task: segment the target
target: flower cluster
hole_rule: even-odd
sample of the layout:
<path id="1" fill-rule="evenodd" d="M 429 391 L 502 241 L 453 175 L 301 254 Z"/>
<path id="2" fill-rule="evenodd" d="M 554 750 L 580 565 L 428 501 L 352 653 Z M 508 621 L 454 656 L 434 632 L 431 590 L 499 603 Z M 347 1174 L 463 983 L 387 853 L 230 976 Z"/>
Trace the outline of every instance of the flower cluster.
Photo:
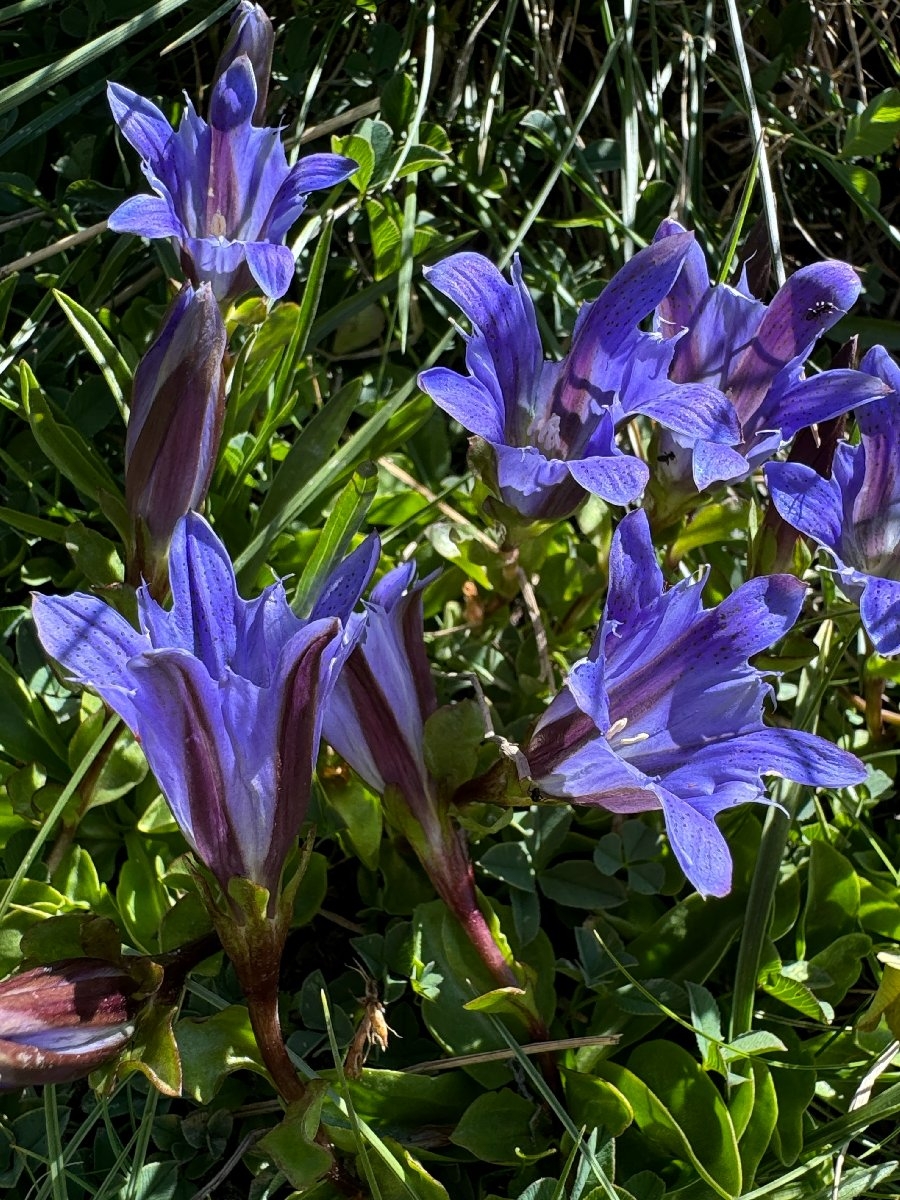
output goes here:
<path id="1" fill-rule="evenodd" d="M 545 358 L 534 300 L 517 257 L 505 274 L 478 252 L 455 253 L 425 271 L 428 287 L 456 304 L 467 321 L 464 370 L 435 365 L 420 376 L 422 390 L 472 434 L 472 459 L 491 498 L 485 512 L 503 525 L 498 572 L 518 579 L 537 630 L 558 616 L 540 612 L 523 565 L 528 534 L 573 515 L 591 495 L 618 509 L 647 502 L 608 524 L 589 553 L 608 557 L 608 586 L 597 636 L 541 712 L 530 710 L 524 744 L 498 768 L 442 775 L 431 739 L 445 717 L 429 662 L 423 595 L 438 573 L 420 579 L 408 552 L 367 592 L 382 553 L 378 535 L 358 536 L 360 510 L 336 504 L 291 605 L 281 579 L 244 600 L 228 545 L 246 548 L 265 521 L 247 529 L 215 488 L 220 442 L 234 412 L 230 395 L 249 358 L 242 343 L 229 352 L 230 303 L 253 288 L 275 301 L 292 286 L 295 259 L 285 240 L 311 193 L 342 183 L 357 165 L 339 154 L 317 154 L 289 166 L 278 129 L 264 125 L 275 32 L 260 5 L 241 0 L 214 76 L 206 120 L 189 101 L 176 131 L 154 104 L 117 83 L 108 88 L 113 114 L 155 193 L 128 198 L 109 218 L 112 230 L 175 241 L 185 277 L 134 374 L 124 451 L 126 579 L 116 591 L 33 597 L 36 636 L 68 685 L 92 688 L 137 739 L 188 848 L 198 893 L 235 968 L 264 1062 L 285 1102 L 305 1101 L 304 1122 L 318 1101 L 298 1077 L 279 1033 L 278 972 L 306 859 L 299 837 L 316 819 L 312 781 L 323 738 L 376 794 L 394 839 L 413 854 L 489 973 L 491 993 L 474 1007 L 516 1014 L 539 1041 L 548 1036 L 533 974 L 516 958 L 491 906 L 479 892 L 460 813 L 473 798 L 511 806 L 554 800 L 624 814 L 658 811 L 683 876 L 705 897 L 724 897 L 733 882 L 731 852 L 717 817 L 740 804 L 769 801 L 763 777 L 775 774 L 811 788 L 861 784 L 866 769 L 850 751 L 772 718 L 773 678 L 752 661 L 795 627 L 807 591 L 790 573 L 718 581 L 720 602 L 703 608 L 708 567 L 667 587 L 652 533 L 704 489 L 741 483 L 804 428 L 854 410 L 861 441 L 838 446 L 831 479 L 797 463 L 768 462 L 764 479 L 780 516 L 826 550 L 876 649 L 900 654 L 900 371 L 881 347 L 868 352 L 859 369 L 814 369 L 816 343 L 853 304 L 861 285 L 852 267 L 833 261 L 800 268 L 765 305 L 745 285 L 713 283 L 696 236 L 671 220 L 579 311 L 564 358 Z M 117 968 L 88 959 L 59 963 L 0 985 L 0 1087 L 73 1078 L 114 1056 L 135 1032 L 135 988 Z M 471 757 L 482 765 L 492 751 L 478 728 Z M 39 998 L 34 1014 L 27 1011 L 26 988 Z"/>

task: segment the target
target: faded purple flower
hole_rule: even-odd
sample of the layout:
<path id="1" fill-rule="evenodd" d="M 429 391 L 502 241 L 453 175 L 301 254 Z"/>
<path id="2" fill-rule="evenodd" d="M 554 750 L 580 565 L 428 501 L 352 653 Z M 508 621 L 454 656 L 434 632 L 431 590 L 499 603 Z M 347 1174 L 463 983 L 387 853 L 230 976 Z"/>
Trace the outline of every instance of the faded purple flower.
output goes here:
<path id="1" fill-rule="evenodd" d="M 723 896 L 731 887 L 731 856 L 714 818 L 722 811 L 747 801 L 768 801 L 761 776 L 774 773 L 805 784 L 839 787 L 862 782 L 866 771 L 855 757 L 814 734 L 764 725 L 763 704 L 772 691 L 763 674 L 747 660 L 780 639 L 798 618 L 805 588 L 788 574 L 757 578 L 747 582 L 713 609 L 704 610 L 700 601 L 705 579 L 686 579 L 665 592 L 643 509 L 628 514 L 617 527 L 611 548 L 609 589 L 602 624 L 587 658 L 574 665 L 563 688 L 541 718 L 525 751 L 534 780 L 545 794 L 622 813 L 661 809 L 672 848 L 687 877 L 703 895 Z"/>
<path id="2" fill-rule="evenodd" d="M 781 288 L 768 306 L 750 295 L 744 275 L 737 287 L 711 282 L 703 250 L 692 240 L 678 279 L 656 306 L 654 328 L 675 345 L 668 378 L 680 384 L 705 384 L 720 390 L 732 402 L 741 432 L 735 444 L 708 441 L 688 443 L 675 429 L 661 435 L 659 477 L 664 485 L 688 485 L 691 474 L 698 490 L 717 482 L 741 480 L 803 428 L 842 414 L 882 393 L 881 387 L 866 374 L 848 369 L 830 370 L 805 376 L 804 366 L 819 337 L 845 315 L 860 293 L 860 280 L 851 266 L 832 259 L 799 269 Z M 684 237 L 684 229 L 674 220 L 662 222 L 653 245 Z"/>
<path id="3" fill-rule="evenodd" d="M 133 978 L 116 966 L 100 959 L 75 958 L 15 974 L 0 983 L 0 1090 L 72 1081 L 82 1077 L 115 1058 L 131 1038 L 135 1029 L 134 1018 L 140 1004 L 133 999 L 139 987 Z"/>
<path id="4" fill-rule="evenodd" d="M 283 867 L 305 817 L 324 708 L 338 672 L 361 632 L 363 618 L 349 616 L 374 568 L 380 547 L 370 538 L 335 570 L 308 620 L 294 616 L 279 581 L 250 602 L 239 598 L 233 567 L 223 545 L 203 518 L 191 513 L 176 524 L 169 563 L 173 607 L 166 612 L 143 587 L 138 594 L 140 633 L 98 597 L 77 594 L 67 597 L 34 596 L 33 613 L 41 644 L 77 683 L 92 687 L 134 732 L 188 842 L 226 890 L 231 877 L 245 878 L 276 894 Z"/>
<path id="5" fill-rule="evenodd" d="M 256 106 L 252 118 L 254 125 L 262 125 L 264 118 L 271 72 L 275 35 L 271 21 L 261 6 L 248 0 L 241 0 L 231 17 L 231 31 L 218 61 L 213 82 L 213 92 L 218 78 L 242 55 L 246 55 L 253 69 L 257 91 Z"/>
<path id="6" fill-rule="evenodd" d="M 209 281 L 219 302 L 233 299 L 257 285 L 267 297 L 276 298 L 286 293 L 294 274 L 294 256 L 283 241 L 304 209 L 310 192 L 332 187 L 346 179 L 357 166 L 351 159 L 328 153 L 309 155 L 289 168 L 278 128 L 257 128 L 252 123 L 257 104 L 257 86 L 252 61 L 243 53 L 221 74 L 212 91 L 208 123 L 197 115 L 190 100 L 176 133 L 156 105 L 119 84 L 108 84 L 109 105 L 121 132 L 142 157 L 142 168 L 156 196 L 142 195 L 129 198 L 110 215 L 109 228 L 149 238 L 173 238 L 180 247 L 183 268 L 193 284 Z"/>
<path id="7" fill-rule="evenodd" d="M 860 368 L 883 382 L 891 390 L 883 398 L 871 401 L 855 413 L 861 436 L 859 445 L 839 444 L 835 453 L 831 478 L 825 479 L 811 468 L 797 463 L 769 463 L 766 468 L 766 478 L 772 502 L 785 521 L 826 549 L 836 564 L 838 581 L 846 596 L 859 603 L 862 622 L 877 651 L 884 655 L 900 654 L 900 369 L 883 347 L 876 346 L 865 355 Z"/>
<path id="8" fill-rule="evenodd" d="M 533 304 L 517 259 L 512 265 L 512 281 L 508 283 L 490 261 L 476 253 L 457 253 L 426 271 L 428 281 L 460 307 L 473 326 L 467 341 L 467 377 L 441 366 L 422 373 L 419 384 L 440 407 L 486 444 L 492 457 L 497 492 L 504 503 L 528 520 L 560 518 L 573 512 L 589 492 L 613 504 L 627 504 L 639 498 L 650 475 L 644 462 L 619 450 L 614 440 L 617 424 L 636 413 L 651 417 L 690 445 L 698 439 L 727 446 L 739 440 L 739 430 L 731 406 L 718 390 L 705 384 L 682 386 L 667 379 L 676 345 L 659 334 L 640 331 L 640 322 L 668 295 L 695 241 L 690 233 L 642 249 L 610 281 L 598 299 L 580 310 L 568 354 L 561 362 L 545 362 Z"/>
<path id="9" fill-rule="evenodd" d="M 165 574 L 165 557 L 176 521 L 190 510 L 201 507 L 206 497 L 220 443 L 225 409 L 224 356 L 228 337 L 209 283 L 195 289 L 186 284 L 167 313 L 160 332 L 135 371 L 125 450 L 125 487 L 128 510 L 135 523 L 140 572 L 154 586 L 160 571 Z"/>

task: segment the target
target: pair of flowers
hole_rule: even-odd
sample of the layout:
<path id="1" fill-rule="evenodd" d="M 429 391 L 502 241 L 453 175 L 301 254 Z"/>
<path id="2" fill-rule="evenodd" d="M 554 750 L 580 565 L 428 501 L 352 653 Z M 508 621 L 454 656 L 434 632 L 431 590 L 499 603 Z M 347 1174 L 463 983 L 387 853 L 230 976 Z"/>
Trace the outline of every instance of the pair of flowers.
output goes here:
<path id="1" fill-rule="evenodd" d="M 424 646 L 421 591 L 410 563 L 394 569 L 375 587 L 364 615 L 352 613 L 376 565 L 378 542 L 370 537 L 338 567 L 306 619 L 294 615 L 279 582 L 250 602 L 240 599 L 228 553 L 203 518 L 191 513 L 176 526 L 170 565 L 173 607 L 166 612 L 143 587 L 139 593 L 140 632 L 96 596 L 34 597 L 34 615 L 41 642 L 74 680 L 94 688 L 134 731 L 189 843 L 226 892 L 233 877 L 248 879 L 276 895 L 282 870 L 306 815 L 311 777 L 321 732 L 375 790 L 397 789 L 420 836 L 418 848 L 444 898 L 456 909 L 453 880 L 472 873 L 458 839 L 453 841 L 424 763 L 424 724 L 437 704 Z M 730 887 L 730 856 L 714 818 L 725 808 L 766 797 L 761 775 L 773 772 L 810 785 L 841 786 L 861 782 L 866 773 L 855 757 L 810 734 L 764 726 L 761 710 L 771 687 L 747 659 L 778 640 L 797 620 L 805 588 L 790 575 L 751 580 L 711 611 L 701 607 L 702 580 L 685 580 L 666 591 L 642 510 L 624 517 L 613 538 L 608 596 L 599 634 L 540 720 L 525 751 L 533 779 L 546 795 L 626 813 L 661 808 L 674 852 L 691 882 L 704 894 L 724 895 Z"/>
<path id="2" fill-rule="evenodd" d="M 805 364 L 818 338 L 850 309 L 861 287 L 851 266 L 831 260 L 797 270 L 767 306 L 751 296 L 744 276 L 737 288 L 711 282 L 704 255 L 694 237 L 671 219 L 662 223 L 654 240 L 615 275 L 597 300 L 581 308 L 567 356 L 559 362 L 544 362 L 534 307 L 516 260 L 509 283 L 485 257 L 470 253 L 455 254 L 426 272 L 430 283 L 456 303 L 472 324 L 466 350 L 467 376 L 439 366 L 423 373 L 419 382 L 437 404 L 476 436 L 472 441 L 497 496 L 515 520 L 549 520 L 572 513 L 590 492 L 615 505 L 638 500 L 651 478 L 647 464 L 617 448 L 615 428 L 637 414 L 654 419 L 655 513 L 662 523 L 698 490 L 742 480 L 803 429 L 855 409 L 862 444 L 839 446 L 831 480 L 800 464 L 768 463 L 766 477 L 772 501 L 783 518 L 831 553 L 844 593 L 861 604 L 862 622 L 880 653 L 900 653 L 900 370 L 881 346 L 869 351 L 858 370 L 834 369 L 805 375 Z M 652 314 L 652 331 L 641 330 L 640 323 Z"/>

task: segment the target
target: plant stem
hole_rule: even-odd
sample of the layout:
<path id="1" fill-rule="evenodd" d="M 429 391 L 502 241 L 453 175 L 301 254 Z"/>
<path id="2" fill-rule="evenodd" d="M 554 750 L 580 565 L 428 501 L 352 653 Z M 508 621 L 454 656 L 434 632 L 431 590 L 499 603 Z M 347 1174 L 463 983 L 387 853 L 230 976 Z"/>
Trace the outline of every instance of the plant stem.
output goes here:
<path id="1" fill-rule="evenodd" d="M 278 1012 L 278 997 L 277 980 L 252 981 L 241 978 L 241 982 L 247 1001 L 251 1024 L 258 1047 L 264 1063 L 271 1076 L 277 1090 L 284 1101 L 290 1103 L 303 1100 L 306 1096 L 306 1088 L 292 1064 L 283 1039 Z"/>

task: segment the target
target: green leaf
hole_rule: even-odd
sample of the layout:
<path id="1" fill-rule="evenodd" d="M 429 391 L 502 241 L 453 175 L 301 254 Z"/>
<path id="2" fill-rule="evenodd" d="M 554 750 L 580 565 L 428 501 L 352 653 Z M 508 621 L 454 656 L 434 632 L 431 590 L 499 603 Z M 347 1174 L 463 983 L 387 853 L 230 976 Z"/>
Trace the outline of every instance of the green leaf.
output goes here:
<path id="1" fill-rule="evenodd" d="M 141 840 L 133 835 L 126 835 L 128 857 L 122 866 L 116 891 L 116 903 L 129 934 L 139 946 L 149 949 L 157 945 L 161 923 L 170 906 L 168 894 L 160 880 L 162 865 L 158 858 L 151 858 L 144 849 Z"/>
<path id="2" fill-rule="evenodd" d="M 124 582 L 124 568 L 119 549 L 111 540 L 79 521 L 66 527 L 64 536 L 65 544 L 78 568 L 92 585 L 99 587 L 109 587 Z"/>
<path id="3" fill-rule="evenodd" d="M 123 418 L 125 420 L 128 401 L 131 393 L 132 373 L 127 363 L 97 319 L 77 302 L 58 290 L 54 290 L 53 294 L 90 355 L 98 365 Z"/>
<path id="4" fill-rule="evenodd" d="M 461 785 L 472 777 L 476 769 L 479 750 L 485 735 L 484 718 L 477 701 L 466 699 L 454 704 L 441 706 L 425 722 L 423 739 L 425 763 L 441 794 L 452 795 Z"/>
<path id="5" fill-rule="evenodd" d="M 805 1066 L 809 1069 L 777 1070 L 771 1076 L 777 1098 L 777 1119 L 772 1135 L 772 1149 L 783 1165 L 790 1166 L 796 1161 L 804 1147 L 804 1116 L 815 1094 L 816 1074 L 808 1055 L 801 1055 L 797 1066 Z"/>
<path id="6" fill-rule="evenodd" d="M 376 466 L 370 462 L 364 462 L 356 470 L 335 503 L 297 585 L 291 605 L 298 614 L 306 616 L 311 612 L 320 593 L 331 574 L 345 556 L 352 540 L 360 528 L 377 493 L 378 475 Z"/>
<path id="7" fill-rule="evenodd" d="M 56 418 L 44 397 L 34 373 L 25 362 L 20 367 L 20 378 L 22 405 L 36 440 L 53 465 L 80 491 L 98 503 L 123 539 L 128 541 L 131 524 L 120 489 L 96 451 L 74 427 Z"/>
<path id="8" fill-rule="evenodd" d="M 375 870 L 378 866 L 383 830 L 382 806 L 379 798 L 373 793 L 355 776 L 330 781 L 326 794 L 328 806 L 337 817 L 342 827 L 339 834 L 351 844 L 353 851 L 368 869 Z"/>
<path id="9" fill-rule="evenodd" d="M 834 1009 L 824 1001 L 820 1001 L 807 984 L 799 979 L 786 975 L 782 969 L 769 969 L 760 974 L 759 987 L 769 995 L 806 1016 L 828 1023 L 834 1019 Z"/>
<path id="10" fill-rule="evenodd" d="M 533 1161 L 542 1157 L 549 1143 L 549 1138 L 544 1134 L 538 1134 L 537 1110 L 533 1104 L 507 1087 L 498 1092 L 486 1093 L 472 1103 L 450 1135 L 451 1142 L 469 1151 L 477 1161 L 506 1165 L 518 1165 L 525 1161 Z"/>
<path id="11" fill-rule="evenodd" d="M 301 515 L 307 505 L 312 503 L 333 479 L 329 466 L 332 454 L 359 399 L 362 381 L 356 378 L 330 398 L 319 412 L 304 426 L 278 470 L 260 507 L 254 539 L 237 558 L 235 565 L 243 582 L 251 582 L 271 543 L 287 524 Z"/>
<path id="12" fill-rule="evenodd" d="M 415 86 L 411 79 L 403 73 L 397 73 L 388 80 L 381 92 L 381 115 L 391 127 L 394 134 L 398 135 L 406 131 L 413 116 L 416 101 Z"/>
<path id="13" fill-rule="evenodd" d="M 316 916 L 323 904 L 327 890 L 327 873 L 328 861 L 323 854 L 314 851 L 309 857 L 294 899 L 291 922 L 293 928 L 307 924 Z"/>
<path id="14" fill-rule="evenodd" d="M 612 1137 L 619 1137 L 634 1121 L 634 1111 L 626 1096 L 608 1080 L 564 1068 L 561 1073 L 568 1110 L 576 1124 L 590 1129 L 599 1128 L 605 1130 Z"/>
<path id="15" fill-rule="evenodd" d="M 249 1014 L 244 1006 L 232 1005 L 211 1017 L 203 1019 L 184 1018 L 177 1023 L 175 1033 L 178 1047 L 184 1067 L 184 1092 L 200 1104 L 210 1104 L 226 1075 L 238 1070 L 249 1070 L 265 1076 L 266 1071 L 262 1064 L 250 1023 Z"/>
<path id="16" fill-rule="evenodd" d="M 350 181 L 361 194 L 365 192 L 373 176 L 375 168 L 375 153 L 370 142 L 358 134 L 353 134 L 343 137 L 332 137 L 332 151 L 346 156 L 356 161 L 358 165 L 357 169 L 350 177 Z"/>
<path id="17" fill-rule="evenodd" d="M 178 1010 L 176 1006 L 151 1002 L 148 1008 L 141 1013 L 135 1037 L 117 1067 L 117 1075 L 122 1078 L 135 1071 L 142 1073 L 157 1090 L 170 1097 L 180 1097 L 183 1083 L 182 1063 L 174 1031 L 174 1022 Z"/>
<path id="18" fill-rule="evenodd" d="M 827 842 L 816 840 L 811 844 L 807 898 L 803 921 L 807 957 L 827 948 L 837 936 L 858 931 L 857 918 L 860 902 L 860 881 L 850 861 Z"/>
<path id="19" fill-rule="evenodd" d="M 690 1054 L 674 1043 L 656 1040 L 641 1044 L 632 1054 L 627 1068 L 607 1062 L 597 1063 L 596 1073 L 609 1080 L 626 1098 L 634 1110 L 635 1122 L 648 1142 L 664 1154 L 671 1154 L 690 1162 L 704 1181 L 724 1200 L 731 1200 L 740 1194 L 742 1183 L 740 1158 L 734 1129 L 726 1107 L 717 1089 Z"/>
<path id="20" fill-rule="evenodd" d="M 869 102 L 862 114 L 848 117 L 842 153 L 844 157 L 872 157 L 890 150 L 900 135 L 900 89 L 891 88 L 881 93 Z"/>
<path id="21" fill-rule="evenodd" d="M 832 1005 L 840 1004 L 861 975 L 863 961 L 872 948 L 871 938 L 861 933 L 851 933 L 836 938 L 832 943 L 813 957 L 809 963 L 812 972 L 821 972 L 832 981 L 825 985 L 815 984 L 813 989 L 818 997 Z"/>
<path id="22" fill-rule="evenodd" d="M 308 1100 L 299 1101 L 289 1106 L 284 1119 L 261 1140 L 260 1148 L 272 1158 L 294 1188 L 305 1190 L 326 1174 L 333 1164 L 333 1157 L 329 1150 L 314 1141 L 325 1089 L 311 1106 Z M 307 1084 L 307 1087 L 322 1087 L 316 1084 Z"/>
<path id="23" fill-rule="evenodd" d="M 573 908 L 602 910 L 616 907 L 624 903 L 626 897 L 622 886 L 606 876 L 591 862 L 580 859 L 573 859 L 558 863 L 538 874 L 538 881 L 543 894 L 562 905 Z"/>
<path id="24" fill-rule="evenodd" d="M 743 1122 L 739 1142 L 743 1184 L 745 1190 L 752 1186 L 757 1169 L 770 1145 L 777 1124 L 779 1108 L 777 1094 L 770 1069 L 765 1063 L 752 1062 L 750 1077 L 733 1092 L 737 1104 L 749 1102 L 749 1109 Z"/>
<path id="25" fill-rule="evenodd" d="M 900 955 L 884 952 L 876 956 L 885 967 L 877 991 L 865 1013 L 858 1019 L 857 1026 L 863 1032 L 874 1032 L 883 1016 L 894 1039 L 900 1037 L 900 974 Z"/>
<path id="26" fill-rule="evenodd" d="M 478 867 L 487 873 L 505 882 L 511 887 L 530 893 L 536 892 L 535 871 L 531 855 L 526 844 L 522 841 L 497 843 L 489 847 L 478 859 Z"/>

